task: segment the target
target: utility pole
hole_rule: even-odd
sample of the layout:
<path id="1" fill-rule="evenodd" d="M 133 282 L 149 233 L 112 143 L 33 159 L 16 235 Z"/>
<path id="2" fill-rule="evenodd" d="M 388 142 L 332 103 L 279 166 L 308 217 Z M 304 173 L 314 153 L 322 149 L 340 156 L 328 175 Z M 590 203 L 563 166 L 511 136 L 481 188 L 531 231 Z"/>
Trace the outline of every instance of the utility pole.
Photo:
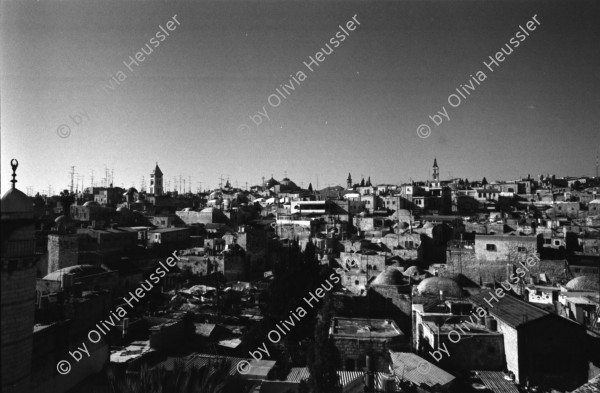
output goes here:
<path id="1" fill-rule="evenodd" d="M 599 166 L 598 161 L 598 150 L 596 150 L 596 181 L 598 178 L 598 164 Z"/>
<path id="2" fill-rule="evenodd" d="M 73 193 L 74 181 L 75 170 L 75 166 L 71 166 L 70 168 L 71 168 L 70 172 L 69 172 L 71 180 L 70 187 L 70 191 L 71 195 Z"/>

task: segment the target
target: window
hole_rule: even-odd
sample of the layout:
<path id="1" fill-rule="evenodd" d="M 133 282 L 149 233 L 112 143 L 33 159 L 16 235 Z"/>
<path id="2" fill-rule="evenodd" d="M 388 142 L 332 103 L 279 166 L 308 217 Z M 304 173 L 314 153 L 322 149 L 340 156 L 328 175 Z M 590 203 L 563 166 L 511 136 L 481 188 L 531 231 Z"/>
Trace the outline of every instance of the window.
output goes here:
<path id="1" fill-rule="evenodd" d="M 523 253 L 527 251 L 526 247 L 523 247 L 521 246 L 517 248 L 517 251 L 521 253 Z"/>
<path id="2" fill-rule="evenodd" d="M 555 246 L 559 246 L 560 245 L 560 241 L 559 240 L 555 240 L 554 243 Z"/>
<path id="3" fill-rule="evenodd" d="M 355 371 L 355 366 L 356 364 L 354 359 L 350 359 L 348 357 L 345 361 L 345 370 L 348 371 Z"/>
<path id="4" fill-rule="evenodd" d="M 486 251 L 496 251 L 497 249 L 496 250 L 496 245 L 494 244 L 486 244 Z"/>
<path id="5" fill-rule="evenodd" d="M 357 285 L 359 285 L 359 280 L 355 280 L 354 284 Z"/>
<path id="6" fill-rule="evenodd" d="M 545 244 L 551 244 L 551 239 L 543 239 L 545 240 Z"/>
<path id="7" fill-rule="evenodd" d="M 366 367 L 366 358 L 364 357 L 360 357 L 357 361 L 357 370 L 360 371 L 364 371 Z"/>

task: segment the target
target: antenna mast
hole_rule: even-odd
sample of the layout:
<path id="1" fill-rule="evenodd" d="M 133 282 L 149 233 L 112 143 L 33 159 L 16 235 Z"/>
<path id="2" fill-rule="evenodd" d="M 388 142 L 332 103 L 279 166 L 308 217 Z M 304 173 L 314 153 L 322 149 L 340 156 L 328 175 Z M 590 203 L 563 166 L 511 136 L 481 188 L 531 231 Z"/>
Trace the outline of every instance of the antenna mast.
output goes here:
<path id="1" fill-rule="evenodd" d="M 70 185 L 70 191 L 71 195 L 73 193 L 74 181 L 75 170 L 75 166 L 71 166 L 70 168 L 71 168 L 70 172 L 69 172 L 71 180 Z"/>

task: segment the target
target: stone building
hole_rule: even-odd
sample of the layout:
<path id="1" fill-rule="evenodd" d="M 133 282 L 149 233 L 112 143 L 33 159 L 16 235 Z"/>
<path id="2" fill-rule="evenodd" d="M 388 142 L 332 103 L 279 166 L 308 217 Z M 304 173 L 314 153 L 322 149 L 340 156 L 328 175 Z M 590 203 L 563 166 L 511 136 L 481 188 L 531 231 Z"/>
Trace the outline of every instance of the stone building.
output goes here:
<path id="1" fill-rule="evenodd" d="M 478 235 L 475 239 L 475 256 L 477 260 L 494 262 L 497 261 L 505 261 L 516 260 L 521 255 L 534 255 L 537 251 L 537 238 L 534 236 L 514 236 Z"/>
<path id="2" fill-rule="evenodd" d="M 48 234 L 48 268 L 45 274 L 49 274 L 57 270 L 68 267 L 73 266 L 78 264 L 79 244 L 78 234 L 58 233 Z"/>
<path id="3" fill-rule="evenodd" d="M 344 252 L 340 252 L 340 258 L 345 267 L 362 269 L 364 271 L 371 271 L 370 275 L 372 276 L 376 275 L 385 270 L 386 267 L 385 262 L 385 255 L 380 255 L 373 252 L 368 252 L 354 252 L 350 253 Z"/>
<path id="4" fill-rule="evenodd" d="M 1 299 L 0 303 L 1 323 L 1 384 L 3 393 L 17 393 L 30 391 L 34 320 L 36 271 L 35 264 L 38 257 L 35 252 L 35 231 L 33 203 L 26 195 L 15 187 L 18 162 L 14 158 L 11 162 L 13 173 L 12 187 L 2 197 L 0 207 L 1 213 L 0 224 L 2 235 L 0 256 L 1 270 Z"/>
<path id="5" fill-rule="evenodd" d="M 515 382 L 522 383 L 539 384 L 562 391 L 571 391 L 587 381 L 588 373 L 588 366 L 585 328 L 575 322 L 544 310 L 509 295 L 494 300 L 495 294 L 490 291 L 486 291 L 472 296 L 468 299 L 477 307 L 484 308 L 497 322 L 497 331 L 503 334 L 506 369 L 514 374 Z"/>
<path id="6" fill-rule="evenodd" d="M 150 188 L 149 193 L 155 196 L 163 196 L 163 174 L 156 162 L 155 170 L 150 174 Z"/>
<path id="7" fill-rule="evenodd" d="M 379 371 L 388 371 L 391 362 L 388 354 L 390 350 L 408 350 L 409 343 L 407 338 L 392 320 L 382 319 L 365 319 L 343 318 L 334 317 L 332 320 L 329 335 L 339 353 L 339 364 L 345 371 L 361 371 L 366 367 L 366 355 L 371 356 L 373 369 Z"/>

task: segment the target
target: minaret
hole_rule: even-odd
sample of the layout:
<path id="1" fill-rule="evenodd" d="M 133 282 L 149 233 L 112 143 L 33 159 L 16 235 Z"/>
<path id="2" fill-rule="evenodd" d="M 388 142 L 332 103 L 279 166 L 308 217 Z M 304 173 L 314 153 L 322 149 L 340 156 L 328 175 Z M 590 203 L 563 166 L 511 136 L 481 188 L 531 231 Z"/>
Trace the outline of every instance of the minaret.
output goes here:
<path id="1" fill-rule="evenodd" d="M 150 194 L 152 194 L 156 196 L 160 196 L 163 195 L 163 174 L 159 167 L 157 163 L 156 162 L 156 166 L 154 170 L 150 175 Z"/>
<path id="2" fill-rule="evenodd" d="M 36 281 L 36 262 L 38 258 L 35 251 L 35 230 L 33 205 L 31 199 L 15 187 L 18 161 L 14 159 L 10 161 L 13 171 L 12 188 L 7 191 L 1 199 L 0 208 L 1 213 L 0 224 L 2 234 L 0 258 L 1 270 L 1 285 L 0 312 L 2 316 L 1 321 L 1 392 L 6 393 L 18 393 L 31 391 L 30 381 L 32 358 L 35 301 Z"/>
<path id="3" fill-rule="evenodd" d="M 352 180 L 350 172 L 348 175 L 347 182 L 347 189 L 351 189 L 352 187 Z"/>
<path id="4" fill-rule="evenodd" d="M 432 178 L 433 176 L 433 182 L 432 186 L 438 188 L 440 187 L 439 170 L 439 168 L 437 162 L 437 158 L 434 158 L 433 169 L 433 173 Z"/>

